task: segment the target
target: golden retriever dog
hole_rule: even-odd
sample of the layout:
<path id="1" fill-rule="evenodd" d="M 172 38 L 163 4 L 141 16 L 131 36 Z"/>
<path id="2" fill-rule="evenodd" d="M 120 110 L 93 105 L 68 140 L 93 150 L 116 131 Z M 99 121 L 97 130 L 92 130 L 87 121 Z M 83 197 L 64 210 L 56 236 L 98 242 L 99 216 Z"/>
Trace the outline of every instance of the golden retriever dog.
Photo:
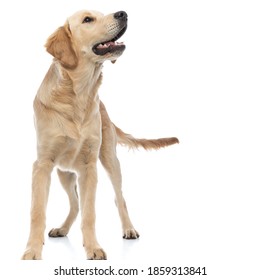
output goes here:
<path id="1" fill-rule="evenodd" d="M 86 253 L 87 259 L 102 260 L 107 258 L 106 254 L 97 241 L 95 230 L 95 198 L 97 183 L 97 162 L 99 158 L 110 178 L 115 192 L 115 199 L 122 225 L 123 233 L 123 238 L 132 239 L 140 237 L 129 217 L 126 205 L 121 189 L 121 175 L 120 166 L 116 153 L 116 147 L 117 143 L 133 148 L 156 149 L 178 143 L 178 139 L 174 137 L 153 140 L 137 139 L 125 133 L 112 123 L 103 104 L 99 99 L 98 90 L 102 80 L 102 64 L 107 60 L 114 62 L 121 56 L 125 49 L 125 44 L 116 41 L 126 32 L 128 16 L 125 11 L 121 11 L 107 15 L 94 11 L 79 11 L 67 19 L 64 25 L 56 30 L 47 40 L 46 49 L 54 58 L 52 63 L 38 91 L 34 101 L 35 123 L 37 138 L 37 160 L 33 163 L 32 182 L 32 194 L 30 232 L 27 247 L 21 259 L 41 259 L 44 237 L 46 214 L 46 210 L 52 171 L 56 165 L 60 181 L 69 198 L 70 208 L 68 215 L 61 227 L 52 229 L 49 233 L 49 237 L 61 237 L 67 235 L 78 214 L 80 205 L 82 224 L 83 243 Z M 77 193 L 77 184 L 79 188 L 79 197 Z"/>

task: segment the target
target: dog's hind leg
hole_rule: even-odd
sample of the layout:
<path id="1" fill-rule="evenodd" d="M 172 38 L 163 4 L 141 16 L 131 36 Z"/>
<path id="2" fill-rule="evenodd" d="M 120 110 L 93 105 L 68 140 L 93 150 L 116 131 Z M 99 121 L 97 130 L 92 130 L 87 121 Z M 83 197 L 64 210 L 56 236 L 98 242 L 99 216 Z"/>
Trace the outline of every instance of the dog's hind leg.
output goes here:
<path id="1" fill-rule="evenodd" d="M 49 236 L 52 237 L 62 237 L 67 235 L 72 225 L 76 218 L 79 211 L 78 199 L 76 182 L 76 176 L 74 173 L 70 172 L 65 172 L 58 169 L 57 172 L 61 183 L 68 196 L 70 205 L 70 210 L 68 215 L 66 219 L 62 225 L 58 228 L 54 228 L 49 232 Z"/>
<path id="2" fill-rule="evenodd" d="M 126 203 L 122 193 L 122 183 L 120 167 L 119 161 L 115 155 L 111 158 L 106 158 L 106 156 L 100 155 L 100 159 L 102 164 L 106 170 L 109 176 L 115 191 L 115 202 L 117 206 L 122 225 L 123 233 L 123 238 L 128 239 L 135 239 L 139 237 L 138 233 L 134 228 L 130 219 L 127 209 Z"/>
<path id="3" fill-rule="evenodd" d="M 115 193 L 115 200 L 118 210 L 122 225 L 123 233 L 123 238 L 128 239 L 135 239 L 139 237 L 138 232 L 134 228 L 130 219 L 129 216 L 126 205 L 125 200 L 122 193 L 122 179 L 120 165 L 119 161 L 116 154 L 116 141 L 114 127 L 108 122 L 106 123 L 108 117 L 105 111 L 103 109 L 102 114 L 102 119 L 103 123 L 102 130 L 102 143 L 99 157 L 101 162 L 108 174 L 112 183 Z"/>

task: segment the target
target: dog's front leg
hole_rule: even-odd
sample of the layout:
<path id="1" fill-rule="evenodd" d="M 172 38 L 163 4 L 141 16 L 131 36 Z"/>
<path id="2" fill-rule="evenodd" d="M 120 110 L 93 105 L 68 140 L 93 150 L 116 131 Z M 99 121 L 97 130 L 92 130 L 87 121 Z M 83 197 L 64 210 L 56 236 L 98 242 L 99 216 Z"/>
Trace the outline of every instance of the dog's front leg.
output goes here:
<path id="1" fill-rule="evenodd" d="M 96 260 L 102 260 L 106 259 L 106 254 L 100 246 L 97 241 L 95 230 L 95 201 L 97 182 L 97 166 L 96 168 L 98 153 L 97 151 L 94 155 L 92 150 L 91 154 L 92 155 L 88 154 L 87 161 L 79 170 L 79 179 L 80 199 L 80 203 L 82 219 L 82 225 L 81 223 L 83 238 L 83 244 L 87 255 L 87 259 Z"/>
<path id="2" fill-rule="evenodd" d="M 33 166 L 32 185 L 32 191 L 31 214 L 31 220 L 30 233 L 26 249 L 21 259 L 28 260 L 36 260 L 41 259 L 42 248 L 44 241 L 44 235 L 46 215 L 46 209 L 49 191 L 50 182 L 50 178 L 53 167 L 53 162 L 49 161 L 36 161 Z"/>

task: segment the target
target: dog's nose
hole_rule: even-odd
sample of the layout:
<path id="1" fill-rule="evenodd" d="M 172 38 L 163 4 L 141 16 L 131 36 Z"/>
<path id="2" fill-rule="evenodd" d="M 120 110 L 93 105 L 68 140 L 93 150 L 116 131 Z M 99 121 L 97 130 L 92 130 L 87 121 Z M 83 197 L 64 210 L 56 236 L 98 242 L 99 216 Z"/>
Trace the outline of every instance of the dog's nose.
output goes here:
<path id="1" fill-rule="evenodd" d="M 120 20 L 126 21 L 127 19 L 127 13 L 123 11 L 118 11 L 120 12 L 116 12 L 114 15 L 114 18 Z"/>

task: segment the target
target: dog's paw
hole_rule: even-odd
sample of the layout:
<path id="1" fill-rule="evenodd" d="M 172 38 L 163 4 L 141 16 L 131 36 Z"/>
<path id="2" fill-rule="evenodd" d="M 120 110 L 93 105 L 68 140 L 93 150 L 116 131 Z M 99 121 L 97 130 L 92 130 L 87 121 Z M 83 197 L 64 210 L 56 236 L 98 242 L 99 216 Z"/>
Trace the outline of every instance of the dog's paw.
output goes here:
<path id="1" fill-rule="evenodd" d="M 41 250 L 37 250 L 32 248 L 28 248 L 24 253 L 21 259 L 24 260 L 40 260 L 42 259 L 41 254 Z"/>
<path id="2" fill-rule="evenodd" d="M 134 228 L 130 228 L 132 229 L 128 229 L 124 230 L 123 234 L 123 238 L 126 239 L 135 239 L 139 238 L 140 235 L 139 234 Z"/>
<path id="3" fill-rule="evenodd" d="M 49 237 L 63 237 L 67 235 L 68 234 L 68 230 L 65 228 L 53 228 L 48 234 Z"/>
<path id="4" fill-rule="evenodd" d="M 87 259 L 90 260 L 106 260 L 107 258 L 107 256 L 105 252 L 102 248 L 96 248 L 92 250 L 88 250 L 87 255 Z"/>

